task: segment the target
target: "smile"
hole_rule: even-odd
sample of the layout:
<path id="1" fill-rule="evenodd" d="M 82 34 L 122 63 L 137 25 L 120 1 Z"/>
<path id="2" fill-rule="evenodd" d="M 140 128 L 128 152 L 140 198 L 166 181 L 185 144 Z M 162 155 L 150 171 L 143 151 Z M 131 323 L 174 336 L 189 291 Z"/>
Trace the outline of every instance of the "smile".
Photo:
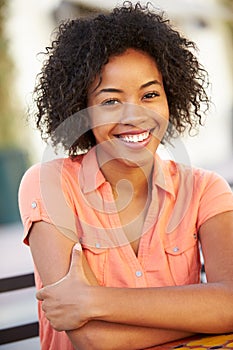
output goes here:
<path id="1" fill-rule="evenodd" d="M 119 138 L 123 141 L 129 143 L 136 143 L 144 141 L 149 138 L 150 133 L 149 131 L 145 131 L 145 132 L 138 134 L 121 135 L 118 136 L 118 138 Z"/>

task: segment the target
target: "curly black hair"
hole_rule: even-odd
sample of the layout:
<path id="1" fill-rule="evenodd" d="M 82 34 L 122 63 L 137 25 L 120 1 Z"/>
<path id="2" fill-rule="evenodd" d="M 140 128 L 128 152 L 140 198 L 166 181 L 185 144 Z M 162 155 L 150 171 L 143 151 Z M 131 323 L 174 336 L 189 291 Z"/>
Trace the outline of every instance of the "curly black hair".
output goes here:
<path id="1" fill-rule="evenodd" d="M 128 1 L 120 7 L 116 7 L 109 13 L 96 15 L 91 17 L 65 21 L 60 25 L 56 34 L 56 39 L 52 41 L 51 47 L 46 48 L 46 58 L 41 72 L 38 76 L 38 82 L 35 88 L 35 101 L 37 106 L 36 119 L 37 128 L 41 131 L 42 138 L 46 140 L 50 139 L 54 146 L 61 142 L 71 157 L 94 146 L 96 142 L 92 131 L 88 130 L 82 136 L 77 128 L 83 129 L 84 118 L 73 128 L 66 130 L 64 121 L 87 107 L 87 92 L 97 75 L 100 75 L 102 67 L 108 62 L 110 56 L 121 54 L 129 48 L 139 49 L 149 54 L 155 61 L 162 75 L 170 112 L 169 127 L 164 137 L 165 141 L 179 134 L 183 133 L 186 129 L 191 130 L 202 124 L 203 111 L 208 110 L 209 100 L 205 90 L 208 85 L 208 74 L 200 64 L 194 54 L 196 47 L 194 43 L 180 35 L 178 31 L 174 29 L 163 13 L 158 13 L 148 4 L 143 6 L 139 3 L 134 5 Z M 75 141 L 69 144 L 69 132 L 77 133 L 78 137 L 72 136 Z M 56 131 L 63 122 L 64 126 L 63 133 L 57 133 Z M 202 111 L 203 104 L 206 108 Z"/>

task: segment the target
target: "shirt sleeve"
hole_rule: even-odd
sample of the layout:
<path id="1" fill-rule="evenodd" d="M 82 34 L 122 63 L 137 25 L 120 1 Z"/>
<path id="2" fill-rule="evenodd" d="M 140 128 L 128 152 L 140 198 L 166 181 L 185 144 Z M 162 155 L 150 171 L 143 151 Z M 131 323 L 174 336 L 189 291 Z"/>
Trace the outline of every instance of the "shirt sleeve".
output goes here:
<path id="1" fill-rule="evenodd" d="M 55 225 L 60 231 L 71 239 L 77 242 L 74 208 L 73 209 L 67 199 L 69 196 L 69 189 L 63 173 L 62 165 L 62 161 L 55 161 L 57 162 L 52 162 L 37 164 L 31 167 L 23 176 L 19 189 L 19 207 L 21 218 L 24 228 L 24 243 L 29 245 L 28 236 L 33 223 L 35 222 L 42 221 Z"/>
<path id="2" fill-rule="evenodd" d="M 198 220 L 197 224 L 198 228 L 207 220 L 212 217 L 216 215 L 224 212 L 233 210 L 233 195 L 232 191 L 230 187 L 224 178 L 214 172 L 208 172 L 202 176 L 202 184 L 196 190 L 201 192 L 198 214 Z"/>

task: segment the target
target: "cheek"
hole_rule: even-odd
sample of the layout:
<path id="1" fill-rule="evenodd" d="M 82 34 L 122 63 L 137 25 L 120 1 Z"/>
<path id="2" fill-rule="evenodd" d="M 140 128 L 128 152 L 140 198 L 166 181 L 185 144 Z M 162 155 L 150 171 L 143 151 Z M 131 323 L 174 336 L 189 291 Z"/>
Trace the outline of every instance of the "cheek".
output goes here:
<path id="1" fill-rule="evenodd" d="M 169 112 L 169 107 L 168 102 L 166 97 L 166 103 L 164 104 L 165 114 L 167 118 L 168 119 L 169 119 L 170 111 Z"/>
<path id="2" fill-rule="evenodd" d="M 99 143 L 105 140 L 108 136 L 109 129 L 108 128 L 101 126 L 103 127 L 94 127 L 92 130 L 97 143 Z"/>
<path id="3" fill-rule="evenodd" d="M 164 97 L 164 99 L 160 106 L 160 113 L 165 119 L 169 119 L 169 109 L 168 102 L 166 97 Z"/>
<path id="4" fill-rule="evenodd" d="M 99 138 L 99 130 L 98 129 L 100 128 L 92 128 L 92 131 L 94 135 L 96 141 L 98 144 Z"/>
<path id="5" fill-rule="evenodd" d="M 109 119 L 110 121 L 114 120 L 113 117 L 114 117 L 112 112 L 108 109 L 107 110 L 105 109 L 101 106 L 95 105 L 97 106 L 89 107 L 88 112 L 90 123 L 90 125 L 94 133 L 101 133 L 103 134 L 109 131 L 107 130 L 110 129 L 109 124 Z"/>

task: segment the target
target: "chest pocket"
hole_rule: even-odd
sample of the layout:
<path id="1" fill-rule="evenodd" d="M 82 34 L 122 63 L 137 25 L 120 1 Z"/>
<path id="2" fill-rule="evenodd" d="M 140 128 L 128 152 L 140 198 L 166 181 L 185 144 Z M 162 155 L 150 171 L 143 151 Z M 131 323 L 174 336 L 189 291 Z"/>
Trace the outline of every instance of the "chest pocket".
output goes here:
<path id="1" fill-rule="evenodd" d="M 105 272 L 105 268 L 107 253 L 108 249 L 101 248 L 88 246 L 84 244 L 82 244 L 83 252 L 85 255 L 88 263 L 94 274 L 95 275 L 98 282 L 100 286 L 104 285 L 105 275 L 104 270 Z"/>
<path id="2" fill-rule="evenodd" d="M 194 233 L 190 235 L 190 234 L 181 241 L 171 240 L 169 238 L 169 243 L 165 245 L 165 252 L 171 275 L 174 281 L 175 285 L 182 285 L 200 283 L 200 270 L 201 266 L 200 259 L 199 243 L 196 237 L 196 233 Z"/>

